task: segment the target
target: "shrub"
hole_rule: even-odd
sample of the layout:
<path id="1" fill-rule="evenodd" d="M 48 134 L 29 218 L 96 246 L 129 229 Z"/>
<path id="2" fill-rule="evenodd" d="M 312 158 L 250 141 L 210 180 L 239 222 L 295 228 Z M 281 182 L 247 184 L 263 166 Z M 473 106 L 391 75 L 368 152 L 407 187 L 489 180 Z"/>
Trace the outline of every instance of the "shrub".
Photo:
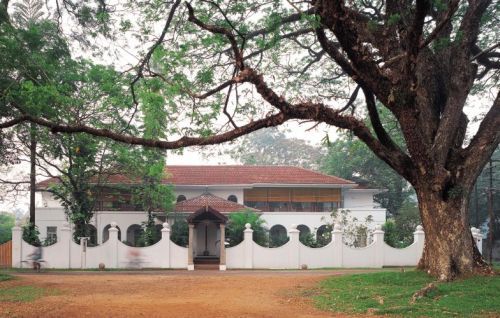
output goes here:
<path id="1" fill-rule="evenodd" d="M 13 214 L 7 213 L 2 212 L 1 214 L 0 212 L 0 244 L 2 244 L 10 240 L 11 240 L 12 230 L 15 224 L 15 218 Z"/>
<path id="2" fill-rule="evenodd" d="M 22 237 L 24 241 L 34 246 L 40 246 L 41 244 L 39 237 L 40 234 L 37 226 L 33 223 L 28 223 L 22 227 L 23 231 L 23 233 Z"/>
<path id="3" fill-rule="evenodd" d="M 267 230 L 264 228 L 265 220 L 261 219 L 260 215 L 252 211 L 244 211 L 240 212 L 230 213 L 225 235 L 226 235 L 226 239 L 229 243 L 229 246 L 234 246 L 238 244 L 243 241 L 245 226 L 245 224 L 249 223 L 253 231 L 253 240 L 258 244 L 262 246 L 268 246 Z"/>
<path id="4" fill-rule="evenodd" d="M 173 242 L 180 246 L 184 246 L 184 247 L 188 246 L 189 240 L 189 230 L 188 223 L 184 220 L 176 220 L 174 224 L 171 227 L 171 238 L 172 242 Z"/>

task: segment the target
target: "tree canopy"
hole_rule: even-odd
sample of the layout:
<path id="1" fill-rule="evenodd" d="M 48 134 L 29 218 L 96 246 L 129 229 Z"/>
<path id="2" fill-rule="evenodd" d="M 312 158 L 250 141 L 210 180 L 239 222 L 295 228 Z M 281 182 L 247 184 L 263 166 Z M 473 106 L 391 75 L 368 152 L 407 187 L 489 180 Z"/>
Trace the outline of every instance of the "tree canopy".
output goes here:
<path id="1" fill-rule="evenodd" d="M 54 19 L 49 37 L 31 46 L 17 39 L 29 38 L 45 30 L 37 27 L 24 34 L 10 22 L 8 1 L 3 1 L 0 24 L 1 66 L 0 130 L 7 132 L 12 127 L 28 122 L 45 127 L 53 133 L 86 133 L 124 143 L 169 149 L 222 143 L 267 127 L 275 127 L 292 120 L 325 124 L 348 130 L 382 160 L 415 188 L 427 238 L 420 267 L 445 280 L 477 271 L 490 272 L 480 256 L 469 232 L 468 203 L 474 182 L 500 140 L 500 99 L 498 91 L 499 60 L 497 23 L 500 7 L 497 0 L 340 1 L 336 0 L 236 2 L 232 1 L 154 2 L 118 1 L 114 6 L 102 1 L 76 2 L 63 0 L 48 5 Z M 55 112 L 73 90 L 72 80 L 47 81 L 44 71 L 34 77 L 18 76 L 26 70 L 59 71 L 65 67 L 66 52 L 85 52 L 103 60 L 117 52 L 121 46 L 132 47 L 141 58 L 121 73 L 128 84 L 110 85 L 126 91 L 127 100 L 122 100 L 123 114 L 130 126 L 140 126 L 140 90 L 151 85 L 165 98 L 164 113 L 169 124 L 163 137 L 142 136 L 139 130 L 118 130 L 95 114 L 84 121 L 58 117 Z M 406 147 L 402 148 L 391 136 L 380 113 L 381 108 L 389 111 L 399 124 Z M 479 114 L 477 129 L 470 129 L 471 112 Z M 41 50 L 43 43 L 53 44 L 53 50 Z M 363 119 L 365 113 L 370 119 L 369 126 Z M 93 104 L 99 108 L 103 100 Z"/>

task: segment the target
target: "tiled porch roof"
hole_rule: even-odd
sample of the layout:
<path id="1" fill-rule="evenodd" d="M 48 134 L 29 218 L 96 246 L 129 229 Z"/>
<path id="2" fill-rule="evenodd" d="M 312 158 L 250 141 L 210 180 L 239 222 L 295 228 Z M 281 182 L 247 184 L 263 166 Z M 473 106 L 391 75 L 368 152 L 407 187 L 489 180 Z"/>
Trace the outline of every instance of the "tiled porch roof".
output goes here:
<path id="1" fill-rule="evenodd" d="M 193 212 L 205 207 L 209 206 L 220 212 L 224 213 L 229 212 L 235 212 L 244 210 L 248 210 L 256 212 L 259 210 L 248 207 L 216 196 L 209 193 L 205 193 L 201 195 L 187 200 L 185 200 L 177 203 L 174 210 L 177 212 Z"/>

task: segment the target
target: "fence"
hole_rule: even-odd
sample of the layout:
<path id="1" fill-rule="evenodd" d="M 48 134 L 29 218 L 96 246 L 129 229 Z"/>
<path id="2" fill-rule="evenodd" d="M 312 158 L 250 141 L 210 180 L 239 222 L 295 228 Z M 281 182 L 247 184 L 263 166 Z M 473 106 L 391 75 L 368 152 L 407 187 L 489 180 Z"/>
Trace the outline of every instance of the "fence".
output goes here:
<path id="1" fill-rule="evenodd" d="M 379 226 L 373 233 L 373 242 L 368 246 L 361 248 L 352 248 L 344 244 L 342 228 L 336 224 L 332 232 L 332 241 L 326 246 L 319 248 L 311 248 L 304 245 L 299 241 L 299 232 L 293 224 L 288 232 L 289 240 L 285 245 L 275 248 L 262 247 L 252 240 L 253 231 L 248 223 L 244 232 L 244 240 L 236 246 L 226 249 L 226 268 L 269 269 L 298 269 L 303 267 L 312 268 L 338 267 L 353 268 L 357 267 L 378 268 L 385 266 L 415 266 L 420 258 L 423 250 L 425 236 L 422 227 L 418 226 L 414 234 L 414 243 L 408 247 L 401 249 L 392 248 L 384 242 L 384 233 Z M 170 227 L 166 222 L 163 226 L 161 240 L 153 246 L 139 248 L 127 246 L 118 240 L 118 230 L 114 221 L 109 230 L 109 239 L 104 244 L 94 247 L 87 247 L 83 239 L 80 245 L 72 241 L 70 228 L 67 224 L 60 229 L 58 235 L 58 242 L 48 247 L 43 248 L 43 258 L 47 268 L 98 268 L 102 264 L 107 268 L 128 268 L 132 267 L 163 268 L 188 268 L 188 248 L 178 246 L 170 240 Z M 12 267 L 23 267 L 23 261 L 28 258 L 35 248 L 22 240 L 22 229 L 14 226 L 12 238 Z M 481 234 L 474 227 L 471 231 L 481 251 Z"/>
<path id="2" fill-rule="evenodd" d="M 12 241 L 9 241 L 5 243 L 0 245 L 0 268 L 6 268 L 11 267 L 12 263 Z"/>

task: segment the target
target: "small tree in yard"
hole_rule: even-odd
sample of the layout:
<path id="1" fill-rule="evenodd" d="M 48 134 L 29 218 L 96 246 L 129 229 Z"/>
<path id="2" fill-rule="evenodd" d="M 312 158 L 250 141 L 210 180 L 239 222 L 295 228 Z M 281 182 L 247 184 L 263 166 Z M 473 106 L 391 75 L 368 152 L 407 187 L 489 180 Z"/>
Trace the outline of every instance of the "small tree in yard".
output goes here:
<path id="1" fill-rule="evenodd" d="M 11 240 L 12 233 L 12 229 L 15 225 L 15 218 L 14 214 L 9 213 L 5 212 L 0 212 L 0 244 L 2 244 L 10 240 Z"/>
<path id="2" fill-rule="evenodd" d="M 238 244 L 243 241 L 244 235 L 245 226 L 247 223 L 251 225 L 251 229 L 253 230 L 253 240 L 258 244 L 262 246 L 267 246 L 268 242 L 267 237 L 267 232 L 264 226 L 265 222 L 257 213 L 250 211 L 243 211 L 241 212 L 236 212 L 229 214 L 229 218 L 228 223 L 226 229 L 226 237 L 230 245 L 228 246 L 234 246 Z"/>

